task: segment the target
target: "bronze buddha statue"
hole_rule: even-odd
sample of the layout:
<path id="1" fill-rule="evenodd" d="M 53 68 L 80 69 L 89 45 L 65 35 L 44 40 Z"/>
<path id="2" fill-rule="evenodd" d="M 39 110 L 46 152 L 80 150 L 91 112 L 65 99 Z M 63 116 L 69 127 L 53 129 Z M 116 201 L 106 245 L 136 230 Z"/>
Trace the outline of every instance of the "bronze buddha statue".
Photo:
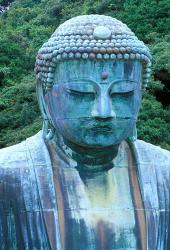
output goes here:
<path id="1" fill-rule="evenodd" d="M 19 144 L 0 150 L 0 174 L 1 178 L 0 195 L 0 249 L 77 250 L 167 250 L 170 244 L 170 191 L 169 187 L 170 167 L 170 152 L 153 145 L 136 139 L 136 122 L 141 102 L 142 90 L 147 84 L 150 75 L 151 57 L 149 50 L 134 34 L 125 24 L 111 17 L 99 15 L 86 15 L 73 18 L 60 25 L 49 40 L 40 49 L 37 56 L 35 69 L 37 77 L 37 95 L 43 119 L 43 129 L 36 135 Z"/>

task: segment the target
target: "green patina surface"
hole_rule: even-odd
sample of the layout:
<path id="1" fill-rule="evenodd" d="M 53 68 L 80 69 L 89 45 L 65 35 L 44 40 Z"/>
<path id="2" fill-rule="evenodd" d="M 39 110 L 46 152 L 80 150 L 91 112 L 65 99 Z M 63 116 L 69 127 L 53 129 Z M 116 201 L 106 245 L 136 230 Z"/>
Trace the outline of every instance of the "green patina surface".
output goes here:
<path id="1" fill-rule="evenodd" d="M 1 249 L 76 250 L 168 250 L 169 242 L 169 184 L 169 152 L 135 139 L 136 122 L 141 102 L 142 86 L 147 83 L 150 72 L 150 53 L 146 46 L 136 38 L 127 26 L 117 20 L 110 17 L 93 15 L 73 18 L 60 26 L 49 40 L 39 51 L 36 62 L 37 84 L 37 94 L 43 118 L 43 135 L 39 133 L 21 144 L 3 150 L 0 156 L 0 244 Z"/>

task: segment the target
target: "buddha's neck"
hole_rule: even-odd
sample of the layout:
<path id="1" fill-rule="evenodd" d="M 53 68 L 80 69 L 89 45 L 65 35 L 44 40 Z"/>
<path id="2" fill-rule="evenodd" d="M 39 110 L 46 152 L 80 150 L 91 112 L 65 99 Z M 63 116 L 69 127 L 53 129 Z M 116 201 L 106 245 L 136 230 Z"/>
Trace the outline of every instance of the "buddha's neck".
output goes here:
<path id="1" fill-rule="evenodd" d="M 75 161 L 77 162 L 77 167 L 78 171 L 93 172 L 97 172 L 101 170 L 103 170 L 102 171 L 111 169 L 113 166 L 113 159 L 117 156 L 118 152 L 119 145 L 116 145 L 100 148 L 84 147 L 71 142 L 67 140 L 63 140 L 62 138 L 58 138 L 55 140 L 57 145 L 62 148 L 65 154 L 68 155 L 68 151 L 69 153 L 69 157 L 70 157 Z"/>

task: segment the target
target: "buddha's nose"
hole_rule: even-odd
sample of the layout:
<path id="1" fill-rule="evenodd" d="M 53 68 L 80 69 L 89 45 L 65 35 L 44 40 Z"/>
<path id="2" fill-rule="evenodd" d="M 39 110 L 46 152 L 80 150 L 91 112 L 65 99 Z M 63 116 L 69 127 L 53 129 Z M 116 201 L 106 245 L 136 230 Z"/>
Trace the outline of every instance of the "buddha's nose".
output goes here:
<path id="1" fill-rule="evenodd" d="M 109 95 L 107 92 L 103 92 L 105 93 L 100 93 L 99 97 L 98 95 L 97 97 L 93 108 L 91 113 L 93 117 L 106 119 L 107 118 L 115 118 L 116 116 L 116 115 L 113 108 L 110 96 Z"/>

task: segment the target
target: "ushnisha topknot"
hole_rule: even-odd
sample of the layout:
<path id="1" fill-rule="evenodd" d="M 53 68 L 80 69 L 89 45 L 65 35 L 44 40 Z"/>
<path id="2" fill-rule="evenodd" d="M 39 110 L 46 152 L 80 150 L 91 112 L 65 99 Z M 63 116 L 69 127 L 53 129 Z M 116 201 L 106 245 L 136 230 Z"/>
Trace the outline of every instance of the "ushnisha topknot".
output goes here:
<path id="1" fill-rule="evenodd" d="M 142 41 L 138 40 L 134 33 L 127 27 L 127 25 L 116 19 L 108 16 L 100 15 L 84 15 L 82 16 L 78 16 L 68 20 L 59 26 L 48 41 L 43 45 L 39 51 L 36 59 L 35 70 L 37 76 L 37 80 L 41 81 L 46 88 L 50 88 L 53 84 L 54 72 L 58 61 L 65 60 L 74 59 L 81 60 L 79 59 L 102 60 L 106 60 L 110 59 L 115 60 L 140 60 L 143 64 L 143 86 L 147 85 L 151 70 L 151 55 L 149 50 Z"/>

